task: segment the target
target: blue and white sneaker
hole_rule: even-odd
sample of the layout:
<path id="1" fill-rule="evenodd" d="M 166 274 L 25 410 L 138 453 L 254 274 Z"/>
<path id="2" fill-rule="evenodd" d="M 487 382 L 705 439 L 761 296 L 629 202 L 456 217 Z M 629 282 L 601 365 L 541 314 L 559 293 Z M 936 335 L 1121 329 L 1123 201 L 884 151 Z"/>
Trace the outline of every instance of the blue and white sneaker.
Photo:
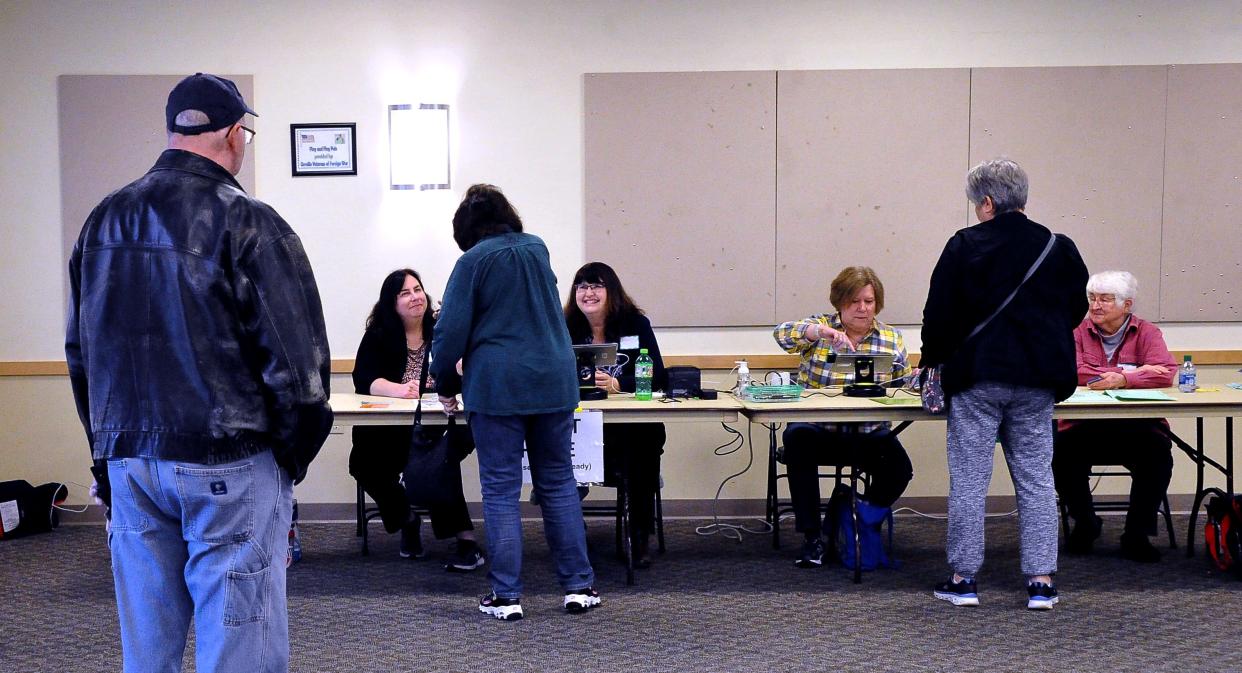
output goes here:
<path id="1" fill-rule="evenodd" d="M 975 579 L 963 579 L 959 582 L 955 582 L 951 576 L 947 581 L 936 585 L 934 591 L 935 598 L 947 601 L 956 606 L 979 606 L 979 601 Z"/>
<path id="2" fill-rule="evenodd" d="M 1054 586 L 1041 582 L 1030 582 L 1027 587 L 1029 596 L 1027 605 L 1028 609 L 1035 610 L 1051 610 L 1053 606 L 1059 602 L 1058 590 Z"/>

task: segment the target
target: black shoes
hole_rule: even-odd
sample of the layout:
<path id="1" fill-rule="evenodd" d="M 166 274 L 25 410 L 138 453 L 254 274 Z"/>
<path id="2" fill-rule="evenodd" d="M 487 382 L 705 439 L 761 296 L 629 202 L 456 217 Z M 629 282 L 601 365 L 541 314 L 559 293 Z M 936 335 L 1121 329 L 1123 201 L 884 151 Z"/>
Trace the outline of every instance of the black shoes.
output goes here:
<path id="1" fill-rule="evenodd" d="M 964 579 L 955 582 L 951 575 L 947 581 L 937 584 L 934 589 L 934 598 L 947 601 L 956 606 L 979 606 L 979 600 L 975 579 Z"/>
<path id="2" fill-rule="evenodd" d="M 1059 598 L 1057 590 L 1054 586 L 1041 582 L 1032 582 L 1027 585 L 1028 593 L 1028 599 L 1027 608 L 1033 610 L 1051 610 L 1054 605 L 1059 602 Z"/>
<path id="3" fill-rule="evenodd" d="M 1093 514 L 1089 519 L 1076 520 L 1074 527 L 1067 537 L 1065 547 L 1067 553 L 1078 555 L 1084 555 L 1092 553 L 1095 540 L 1100 537 L 1103 522 L 1101 518 Z"/>
<path id="4" fill-rule="evenodd" d="M 565 610 L 572 614 L 577 614 L 585 612 L 601 604 L 602 600 L 598 592 L 592 587 L 588 587 L 582 589 L 567 591 L 565 594 L 563 604 Z"/>
<path id="5" fill-rule="evenodd" d="M 484 565 L 486 560 L 479 545 L 473 540 L 460 540 L 456 542 L 455 552 L 445 564 L 444 569 L 449 572 L 470 572 Z"/>
<path id="6" fill-rule="evenodd" d="M 647 569 L 651 567 L 650 546 L 650 538 L 648 535 L 638 534 L 631 542 L 631 550 L 634 568 L 639 569 Z"/>
<path id="7" fill-rule="evenodd" d="M 479 600 L 479 611 L 502 621 L 515 621 L 523 618 L 523 613 L 519 598 L 507 599 L 497 597 L 493 591 Z"/>
<path id="8" fill-rule="evenodd" d="M 802 568 L 817 568 L 822 566 L 823 560 L 825 553 L 825 546 L 822 538 L 817 535 L 815 538 L 805 540 L 802 546 L 799 557 L 795 561 L 795 566 Z"/>
<path id="9" fill-rule="evenodd" d="M 1126 532 L 1121 537 L 1121 554 L 1123 558 L 1142 563 L 1155 563 L 1161 561 L 1161 551 L 1151 544 L 1150 540 L 1146 535 Z"/>
<path id="10" fill-rule="evenodd" d="M 426 553 L 421 540 L 421 518 L 416 516 L 400 529 L 400 542 L 399 553 L 400 557 L 405 558 L 420 559 L 424 557 Z"/>

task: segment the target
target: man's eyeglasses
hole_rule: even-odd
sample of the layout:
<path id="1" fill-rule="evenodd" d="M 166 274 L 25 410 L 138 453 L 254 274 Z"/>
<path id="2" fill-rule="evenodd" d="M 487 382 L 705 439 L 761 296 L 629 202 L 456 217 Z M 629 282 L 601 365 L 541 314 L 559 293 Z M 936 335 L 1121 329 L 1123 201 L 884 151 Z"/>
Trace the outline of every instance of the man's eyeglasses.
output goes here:
<path id="1" fill-rule="evenodd" d="M 248 145 L 252 143 L 254 136 L 258 134 L 253 130 L 241 124 L 237 124 L 237 127 L 243 131 L 244 137 L 244 143 Z"/>
<path id="2" fill-rule="evenodd" d="M 601 283 L 595 283 L 583 282 L 574 286 L 576 291 L 581 292 L 605 290 L 606 286 Z"/>

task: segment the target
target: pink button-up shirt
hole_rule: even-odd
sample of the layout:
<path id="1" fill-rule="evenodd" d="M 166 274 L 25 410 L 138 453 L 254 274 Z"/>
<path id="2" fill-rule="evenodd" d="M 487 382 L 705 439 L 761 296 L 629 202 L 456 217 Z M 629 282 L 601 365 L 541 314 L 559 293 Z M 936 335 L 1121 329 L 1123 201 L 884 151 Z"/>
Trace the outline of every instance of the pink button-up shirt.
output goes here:
<path id="1" fill-rule="evenodd" d="M 1083 386 L 1093 377 L 1109 372 L 1121 373 L 1125 379 L 1127 388 L 1158 388 L 1171 386 L 1176 378 L 1178 365 L 1169 351 L 1159 327 L 1132 314 L 1123 339 L 1110 361 L 1106 357 L 1099 329 L 1086 317 L 1074 330 L 1077 358 L 1078 383 Z M 1127 371 L 1120 365 L 1159 365 L 1168 369 L 1168 375 L 1163 375 L 1149 371 Z M 1058 430 L 1064 430 L 1073 425 L 1073 421 L 1058 421 Z"/>

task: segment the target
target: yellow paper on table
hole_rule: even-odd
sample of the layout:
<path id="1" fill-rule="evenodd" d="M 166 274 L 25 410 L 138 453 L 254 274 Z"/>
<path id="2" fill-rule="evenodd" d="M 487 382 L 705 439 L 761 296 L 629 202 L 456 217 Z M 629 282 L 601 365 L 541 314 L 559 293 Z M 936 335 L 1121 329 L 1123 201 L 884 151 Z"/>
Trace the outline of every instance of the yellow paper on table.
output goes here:
<path id="1" fill-rule="evenodd" d="M 883 397 L 881 398 L 869 398 L 873 401 L 880 404 L 889 405 L 916 405 L 921 404 L 921 399 L 917 397 Z"/>
<path id="2" fill-rule="evenodd" d="M 1107 395 L 1119 401 L 1174 401 L 1174 398 L 1159 390 L 1121 389 L 1107 391 Z"/>

